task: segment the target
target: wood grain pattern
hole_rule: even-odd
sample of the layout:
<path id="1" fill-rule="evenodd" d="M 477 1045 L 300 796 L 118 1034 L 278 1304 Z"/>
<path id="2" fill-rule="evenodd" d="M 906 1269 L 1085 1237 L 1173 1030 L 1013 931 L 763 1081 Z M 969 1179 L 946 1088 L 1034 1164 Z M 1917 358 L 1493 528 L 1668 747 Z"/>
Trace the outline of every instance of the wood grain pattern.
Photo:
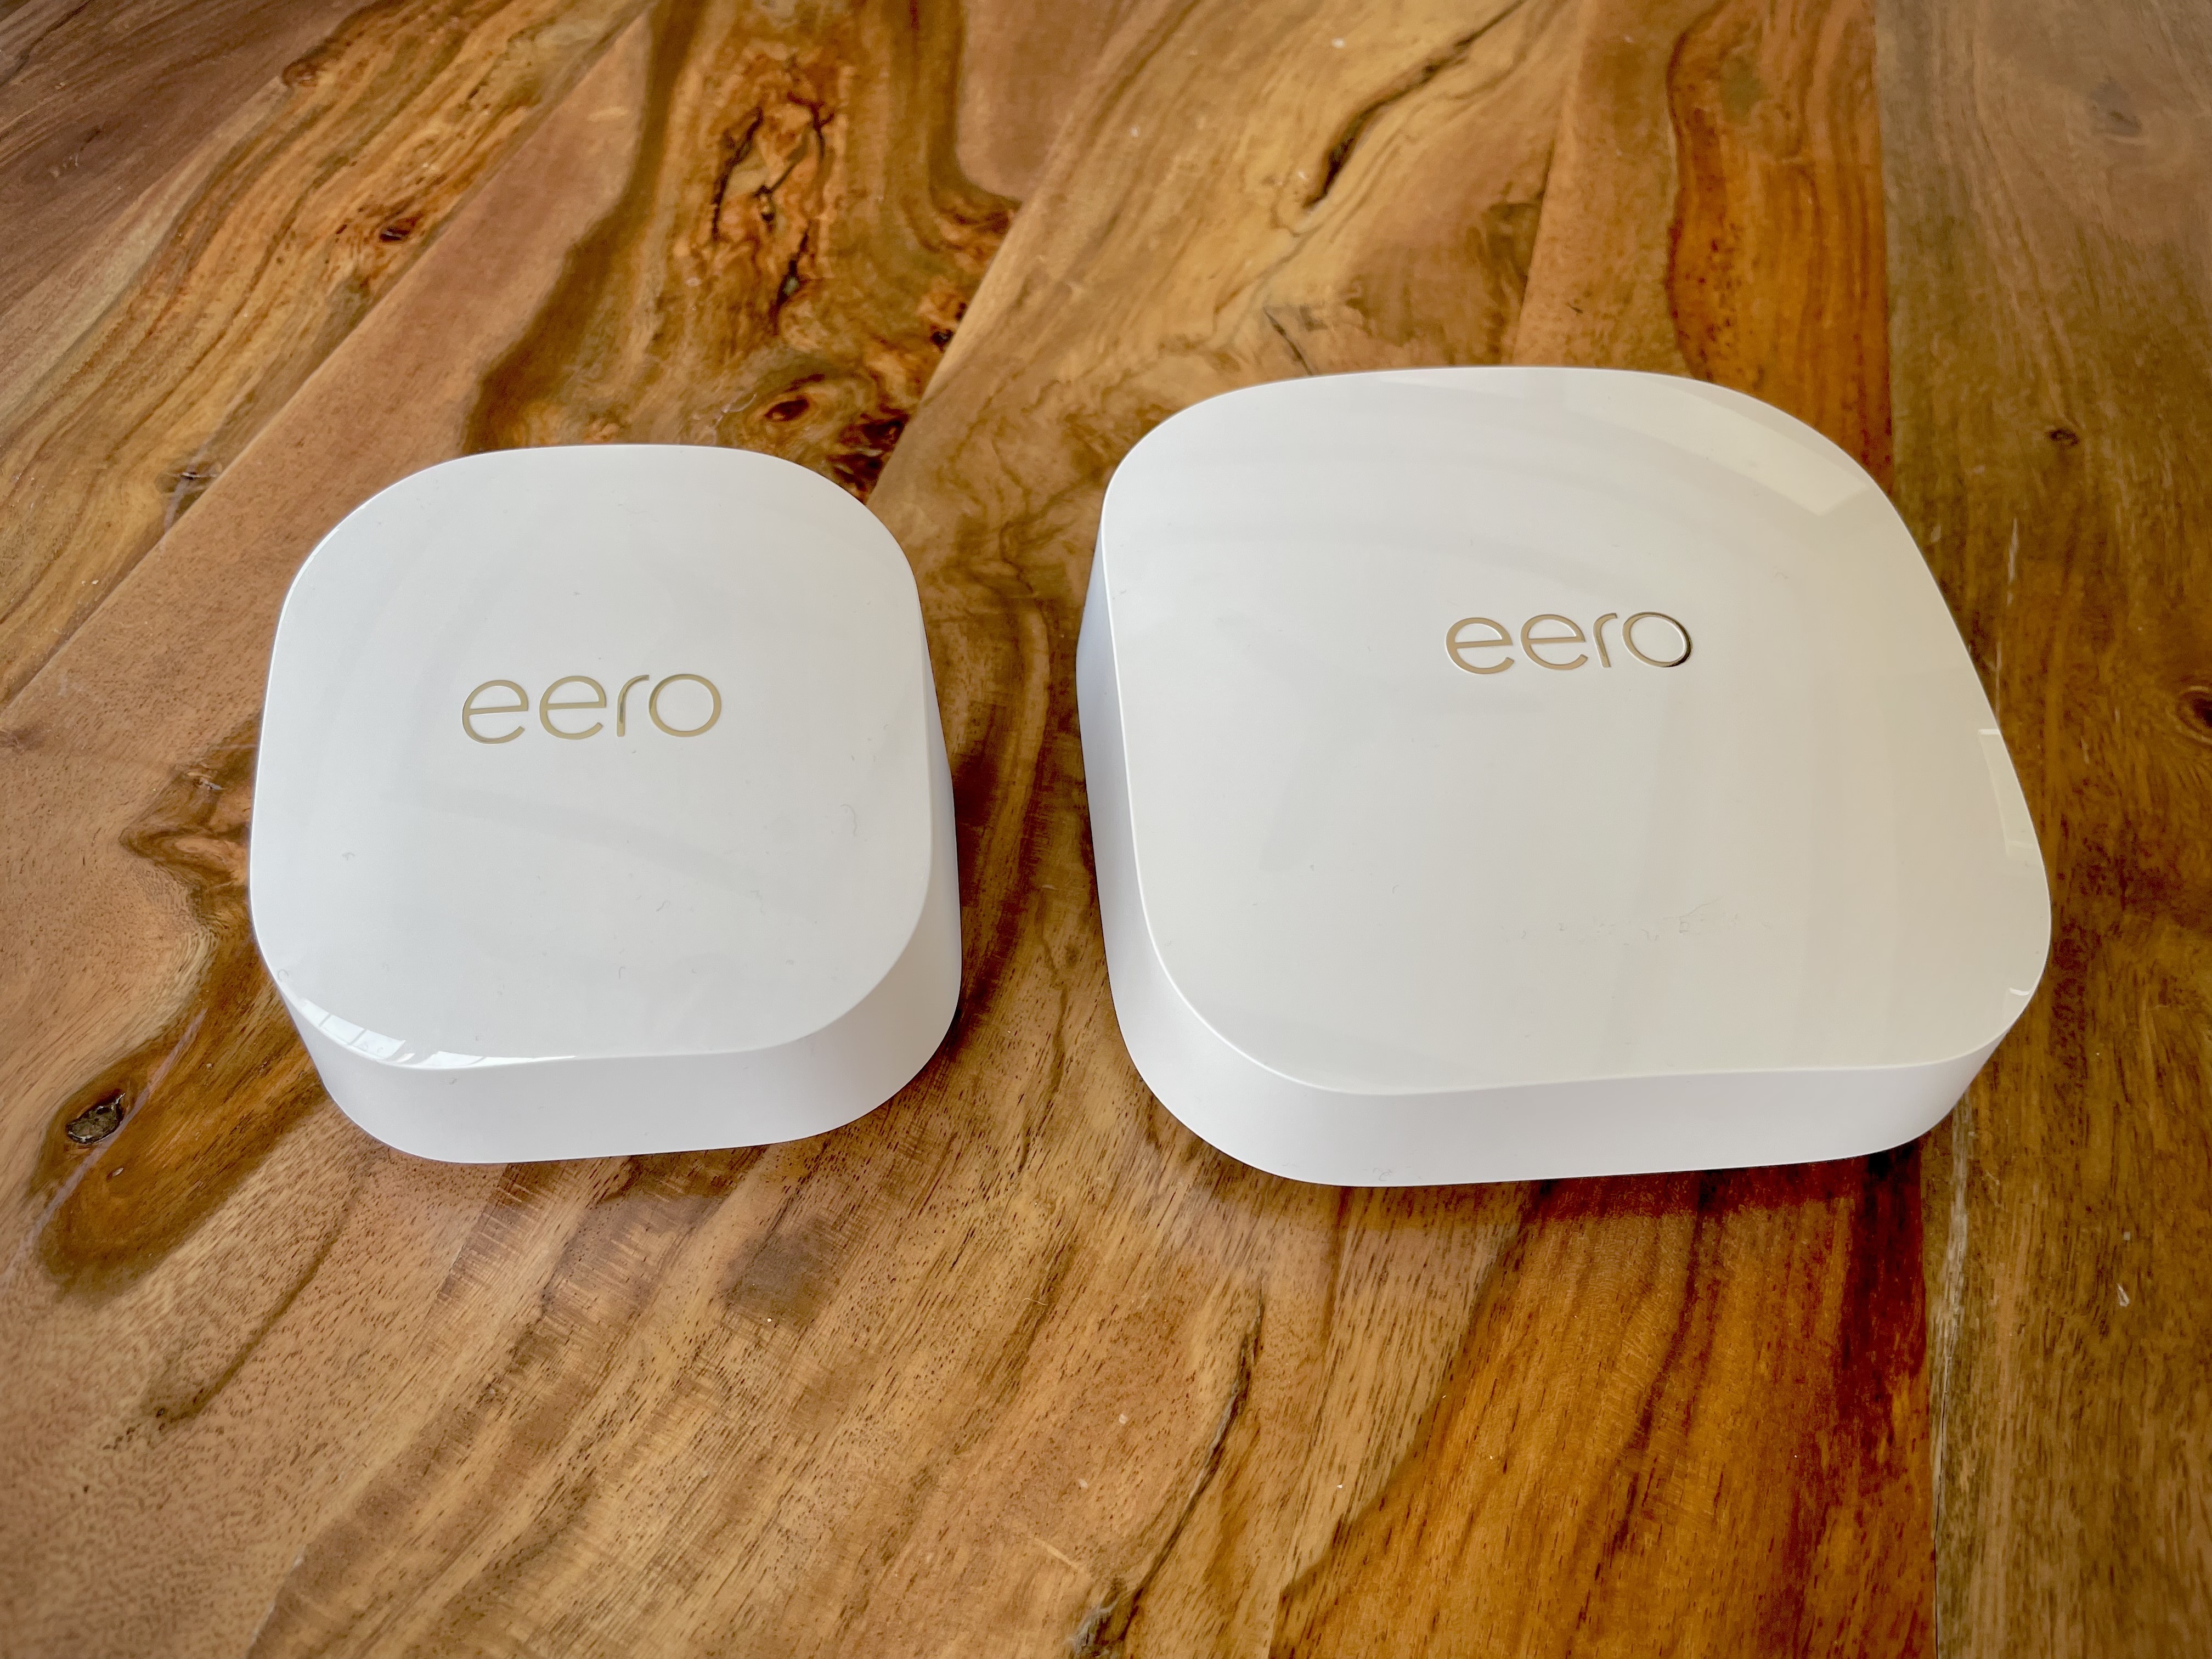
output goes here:
<path id="1" fill-rule="evenodd" d="M 264 100 L 165 226 L 146 265 L 27 386 L 15 386 L 0 428 L 0 472 L 11 489 L 0 573 L 0 696 L 13 695 L 223 469 L 407 266 L 474 185 L 590 63 L 640 0 L 405 0 L 364 9 L 283 70 L 283 94 Z"/>
<path id="2" fill-rule="evenodd" d="M 288 1018 L 252 946 L 246 903 L 246 839 L 250 824 L 255 724 L 249 720 L 195 765 L 179 772 L 121 838 L 121 848 L 179 883 L 203 954 L 191 1001 L 160 1033 L 92 1079 L 55 1113 L 29 1187 L 44 1208 L 37 1238 L 40 1261 L 56 1285 L 76 1295 L 101 1296 L 129 1284 L 173 1251 L 256 1170 L 285 1133 L 325 1099 L 313 1067 L 297 1044 L 254 1039 L 282 1031 Z M 91 1161 L 67 1132 L 83 1113 L 106 1106 L 136 1121 L 131 1156 L 100 1160 L 99 1179 L 85 1178 Z M 226 1103 L 220 1114 L 203 1109 L 209 1098 Z"/>
<path id="3" fill-rule="evenodd" d="M 1303 373 L 1439 362 L 1602 362 L 1707 375 L 1793 408 L 1888 475 L 1890 306 L 1899 316 L 1898 482 L 1992 678 L 2075 916 L 2049 991 L 1926 1166 L 1941 1431 L 1942 1643 L 1948 1651 L 2182 1652 L 2204 1631 L 2203 981 L 2193 949 L 2207 691 L 2182 586 L 2188 501 L 2167 503 L 2110 597 L 2070 548 L 2172 486 L 2203 404 L 2203 90 L 2148 41 L 2074 21 L 1999 52 L 1969 12 L 1889 20 L 1887 236 L 1867 0 L 1102 0 L 1090 6 L 665 0 L 644 12 L 397 0 L 347 24 L 342 110 L 261 91 L 83 246 L 117 297 L 18 375 L 56 493 L 13 487 L 0 520 L 34 609 L 76 560 L 119 558 L 109 597 L 1 641 L 17 671 L 0 730 L 0 1653 L 1124 1654 L 1919 1653 L 1936 1639 L 1919 1151 L 1795 1170 L 1431 1191 L 1334 1191 L 1267 1178 L 1197 1143 L 1142 1090 L 1115 1036 L 1097 930 L 1070 669 L 1100 489 L 1125 448 L 1164 415 L 1215 390 Z M 923 588 L 959 802 L 967 986 L 953 1036 L 901 1097 L 836 1134 L 759 1151 L 495 1169 L 434 1166 L 375 1146 L 324 1101 L 251 953 L 239 887 L 254 713 L 277 599 L 315 537 L 382 483 L 475 446 L 630 438 L 737 443 L 796 457 L 866 496 L 912 551 Z M 2128 338 L 2161 365 L 2136 411 L 2075 353 L 2112 291 L 2155 293 L 2173 322 Z M 363 204 L 435 201 L 386 265 L 344 240 Z M 146 467 L 197 445 L 224 465 L 178 518 Z M 2033 605 L 2014 606 L 2006 526 L 2021 493 L 2037 501 Z M 2125 1408 L 2121 1484 L 2087 1461 L 2085 1423 Z M 313 228 L 265 273 L 240 252 L 291 211 Z M 122 399 L 97 421 L 61 362 L 94 364 Z M 122 1127 L 87 1148 L 64 1126 L 119 1096 Z M 221 393 L 177 391 L 201 351 L 222 357 Z M 2078 1315 L 2108 1269 L 2134 1299 Z"/>
<path id="4" fill-rule="evenodd" d="M 559 284 L 488 377 L 468 427 L 469 449 L 611 441 L 725 444 L 784 455 L 816 467 L 864 497 L 918 400 L 1010 220 L 1012 204 L 975 188 L 951 163 L 960 16 L 948 9 L 921 12 L 918 25 L 879 9 L 811 9 L 790 21 L 744 0 L 670 6 L 660 17 L 645 93 L 646 147 L 621 200 L 569 256 Z"/>
<path id="5" fill-rule="evenodd" d="M 90 8 L 76 0 L 25 0 L 0 16 L 0 224 L 9 230 L 0 247 L 0 314 L 5 314 L 131 216 L 131 208 L 196 155 L 290 63 L 337 28 L 352 6 L 347 0 L 155 0 Z"/>
<path id="6" fill-rule="evenodd" d="M 2052 959 L 2039 997 L 1929 1149 L 1927 1172 L 1942 1644 L 1948 1654 L 2185 1655 L 2212 1647 L 2212 615 L 2205 605 L 2206 443 L 2212 441 L 2212 21 L 2200 6 L 2142 3 L 2116 7 L 1887 6 L 1899 499 L 1967 634 L 2033 806 L 2057 904 Z"/>
<path id="7" fill-rule="evenodd" d="M 1084 83 L 1118 23 L 1132 9 L 1133 0 L 1060 0 L 1060 3 L 1039 4 L 1034 0 L 968 0 L 963 20 L 963 72 L 957 114 L 957 155 L 963 172 L 982 187 L 1017 200 L 1031 193 L 1073 95 Z"/>
<path id="8" fill-rule="evenodd" d="M 353 0 L 138 0 L 88 8 L 81 0 L 25 0 L 0 16 L 0 392 L 37 378 L 21 362 L 27 343 L 44 338 L 61 346 L 87 326 L 149 254 L 177 210 L 234 143 L 224 130 L 281 91 L 280 70 L 332 32 L 352 8 Z"/>
<path id="9" fill-rule="evenodd" d="M 1399 1224 L 1407 1195 L 1388 1194 L 1334 1224 L 1373 1273 L 1435 1309 L 1441 1329 L 1391 1364 L 1401 1414 L 1385 1429 L 1355 1396 L 1297 1411 L 1306 1355 L 1263 1334 L 1255 1361 L 1217 1336 L 1217 1389 L 1249 1411 L 1133 1614 L 1102 1595 L 1088 1638 L 1162 1650 L 1387 1651 L 1409 1640 L 1456 1652 L 1914 1650 L 1927 1644 L 1930 1582 L 1916 1164 L 1911 1155 L 1818 1170 L 1491 1191 L 1487 1227 Z M 1079 112 L 976 307 L 875 501 L 921 568 L 961 774 L 988 769 L 971 869 L 1029 864 L 1038 884 L 1086 886 L 1069 672 L 1093 514 L 1110 463 L 1158 417 L 1194 396 L 1310 366 L 1387 367 L 1414 342 L 1421 361 L 1484 361 L 1521 349 L 1516 331 L 1580 274 L 1547 243 L 1556 213 L 1571 231 L 1608 190 L 1658 217 L 1651 241 L 1746 246 L 1760 204 L 1724 187 L 1759 170 L 1759 134 L 1711 122 L 1682 148 L 1719 187 L 1633 193 L 1587 164 L 1566 196 L 1545 180 L 1552 132 L 1573 143 L 1580 122 L 1670 125 L 1684 100 L 1711 94 L 1683 70 L 1698 40 L 1659 42 L 1648 78 L 1613 78 L 1547 46 L 1577 19 L 1526 7 L 1438 45 L 1328 133 L 1316 166 L 1238 173 L 1235 128 L 1211 144 L 1182 128 L 1148 149 L 1125 101 Z M 1775 296 L 1777 309 L 1850 346 L 1825 356 L 1774 326 L 1741 356 L 1812 408 L 1886 411 L 1882 358 L 1823 315 L 1833 293 L 1881 295 L 1880 192 L 1862 175 L 1847 194 L 1816 178 L 1825 236 L 1788 235 L 1808 286 Z M 1796 115 L 1829 176 L 1876 164 L 1866 97 L 1856 124 L 1820 124 L 1867 90 L 1871 19 L 1857 6 L 1728 21 L 1730 45 L 1789 64 L 1765 95 Z M 1080 996 L 1103 994 L 1091 916 L 1028 913 L 1012 923 L 975 1024 L 1041 1046 Z M 1143 48 L 1162 103 L 1208 117 L 1201 64 L 1249 88 L 1271 80 L 1239 17 L 1196 9 L 1163 17 Z M 1727 313 L 1662 261 L 1627 301 L 1668 319 L 1670 335 L 1702 356 Z M 1249 1269 L 1263 1322 L 1313 1318 L 1336 1285 L 1316 1263 Z M 1462 266 L 1457 305 L 1376 303 L 1421 275 L 1401 216 L 1421 200 L 1428 241 Z M 1224 1620 L 1224 1592 L 1279 1562 L 1276 1604 Z M 1157 1134 L 1182 1134 L 1125 1072 L 1099 1120 L 1149 1112 Z M 1300 1213 L 1304 1190 L 1262 1182 L 1279 1227 Z M 1793 31 L 1857 42 L 1856 57 L 1793 46 Z M 1492 289 L 1465 279 L 1470 246 L 1488 256 Z M 987 876 L 975 912 L 1024 898 L 1012 878 L 1001 901 Z M 1357 1455 L 1340 1499 L 1329 1474 Z M 1360 1363 L 1333 1348 L 1324 1376 Z M 1174 190 L 1143 186 L 1178 161 Z M 1079 1107 L 1062 1081 L 1055 1117 Z M 1304 1513 L 1278 1520 L 1285 1491 Z"/>
<path id="10" fill-rule="evenodd" d="M 1547 186 L 1545 219 L 1514 357 L 1522 362 L 1599 365 L 1692 374 L 1771 401 L 1823 431 L 1887 483 L 1891 470 L 1881 139 L 1875 120 L 1875 21 L 1870 4 L 1820 0 L 1687 0 L 1657 6 L 1611 0 L 1585 9 L 1577 69 Z"/>

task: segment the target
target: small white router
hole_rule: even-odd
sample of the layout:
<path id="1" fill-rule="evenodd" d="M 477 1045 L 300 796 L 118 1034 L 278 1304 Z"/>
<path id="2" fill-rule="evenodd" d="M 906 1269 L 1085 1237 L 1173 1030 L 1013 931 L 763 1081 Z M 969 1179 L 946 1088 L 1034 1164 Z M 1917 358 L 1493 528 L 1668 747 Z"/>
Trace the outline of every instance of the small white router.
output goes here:
<path id="1" fill-rule="evenodd" d="M 915 580 L 892 536 L 857 501 L 803 467 L 763 455 L 698 447 L 591 447 L 487 453 L 437 465 L 382 491 L 331 532 L 299 572 L 280 617 L 261 732 L 249 877 L 253 927 L 265 961 L 331 1097 L 363 1129 L 403 1151 L 456 1162 L 526 1160 L 766 1144 L 830 1130 L 890 1098 L 924 1066 L 950 1024 L 960 980 L 957 879 L 949 777 Z"/>
<path id="2" fill-rule="evenodd" d="M 1840 1158 L 1900 1144 L 1940 1121 L 2031 998 L 2048 951 L 2049 898 L 2032 821 L 2002 738 L 1946 605 L 1899 517 L 1863 469 L 1806 425 L 1748 397 L 1680 379 L 1597 370 L 1475 368 L 1364 374 L 1270 385 L 1212 398 L 1167 421 L 1132 450 L 1108 490 L 1078 656 L 1080 716 L 1111 988 L 1125 1041 L 1146 1083 L 1198 1135 L 1257 1168 L 1316 1183 L 1421 1184 L 1668 1170 Z"/>

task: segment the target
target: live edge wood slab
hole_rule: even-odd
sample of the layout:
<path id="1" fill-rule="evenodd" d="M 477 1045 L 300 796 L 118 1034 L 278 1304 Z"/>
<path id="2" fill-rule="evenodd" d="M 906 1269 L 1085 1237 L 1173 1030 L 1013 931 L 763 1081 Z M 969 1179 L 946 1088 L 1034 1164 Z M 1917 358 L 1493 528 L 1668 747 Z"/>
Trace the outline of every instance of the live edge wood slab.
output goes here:
<path id="1" fill-rule="evenodd" d="M 2212 13 L 2184 0 L 24 0 L 0 16 L 0 1654 L 2182 1655 L 2212 1650 Z M 1894 490 L 1966 633 L 2034 804 L 2058 915 L 2044 991 L 1954 1116 L 1919 1146 L 1814 1168 L 1444 1190 L 1334 1191 L 1267 1178 L 1197 1143 L 1143 1089 L 1115 1032 L 1090 872 L 1071 663 L 1101 489 L 1152 423 L 1210 392 L 1297 374 L 1490 361 L 1610 364 L 1698 375 L 1757 393 L 1820 425 Z M 940 1055 L 896 1101 L 836 1135 L 759 1151 L 494 1169 L 429 1165 L 369 1142 L 324 1098 L 252 951 L 242 886 L 261 674 L 283 586 L 319 534 L 371 491 L 421 465 L 486 447 L 615 440 L 728 443 L 793 457 L 870 501 L 911 554 L 927 611 L 958 799 L 967 954 L 963 1012 Z"/>

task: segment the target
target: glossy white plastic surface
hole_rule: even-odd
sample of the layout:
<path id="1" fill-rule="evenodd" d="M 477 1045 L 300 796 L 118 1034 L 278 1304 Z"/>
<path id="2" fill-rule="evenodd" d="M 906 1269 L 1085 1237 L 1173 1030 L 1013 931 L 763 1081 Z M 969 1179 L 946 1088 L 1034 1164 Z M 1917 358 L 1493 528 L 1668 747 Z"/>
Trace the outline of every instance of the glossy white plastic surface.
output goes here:
<path id="1" fill-rule="evenodd" d="M 528 1159 L 761 1144 L 829 1130 L 889 1098 L 928 1060 L 951 1020 L 958 988 L 957 888 L 949 782 L 916 590 L 895 540 L 864 507 L 805 468 L 758 454 L 700 447 L 598 447 L 492 453 L 444 464 L 392 485 L 345 519 L 307 559 L 288 596 L 276 637 L 261 737 L 250 866 L 253 926 L 264 957 L 334 1100 L 364 1128 L 404 1151 L 464 1162 Z"/>
<path id="2" fill-rule="evenodd" d="M 1939 1121 L 2029 1000 L 2048 949 L 2048 895 L 2031 819 L 1990 709 L 1940 592 L 1891 503 L 1856 462 L 1802 422 L 1747 397 L 1684 380 L 1599 370 L 1474 368 L 1362 374 L 1270 385 L 1211 399 L 1169 420 L 1130 452 L 1108 491 L 1079 657 L 1080 710 L 1112 991 L 1126 1040 L 1147 1084 L 1194 1131 L 1249 1164 L 1311 1182 L 1410 1184 L 1699 1168 L 1838 1158 L 1899 1144 Z"/>

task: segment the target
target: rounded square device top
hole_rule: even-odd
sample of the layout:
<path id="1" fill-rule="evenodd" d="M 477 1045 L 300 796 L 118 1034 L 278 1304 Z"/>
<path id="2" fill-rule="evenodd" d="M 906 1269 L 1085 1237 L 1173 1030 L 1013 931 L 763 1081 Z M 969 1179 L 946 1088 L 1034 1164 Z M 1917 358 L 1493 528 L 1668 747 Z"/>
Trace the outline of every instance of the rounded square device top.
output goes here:
<path id="1" fill-rule="evenodd" d="M 751 1144 L 832 1127 L 887 1098 L 926 1060 L 948 1023 L 957 984 L 957 895 L 945 760 L 917 595 L 904 556 L 876 518 L 834 484 L 790 462 L 703 447 L 598 447 L 492 453 L 437 465 L 386 489 L 338 525 L 306 562 L 286 600 L 273 655 L 257 777 L 250 895 L 259 946 L 335 1099 L 368 1129 L 402 1148 L 447 1158 L 507 1159 Z"/>
<path id="2" fill-rule="evenodd" d="M 1938 1119 L 2028 1000 L 2048 946 L 2048 896 L 2030 818 L 1989 708 L 1941 595 L 1896 512 L 1863 468 L 1808 427 L 1750 398 L 1680 379 L 1598 370 L 1478 368 L 1362 374 L 1270 385 L 1214 398 L 1171 418 L 1131 451 L 1105 501 L 1078 678 L 1115 1007 L 1140 1070 L 1167 1105 L 1215 1144 L 1261 1167 L 1316 1181 L 1420 1182 L 1696 1168 L 1845 1156 L 1899 1143 Z"/>

